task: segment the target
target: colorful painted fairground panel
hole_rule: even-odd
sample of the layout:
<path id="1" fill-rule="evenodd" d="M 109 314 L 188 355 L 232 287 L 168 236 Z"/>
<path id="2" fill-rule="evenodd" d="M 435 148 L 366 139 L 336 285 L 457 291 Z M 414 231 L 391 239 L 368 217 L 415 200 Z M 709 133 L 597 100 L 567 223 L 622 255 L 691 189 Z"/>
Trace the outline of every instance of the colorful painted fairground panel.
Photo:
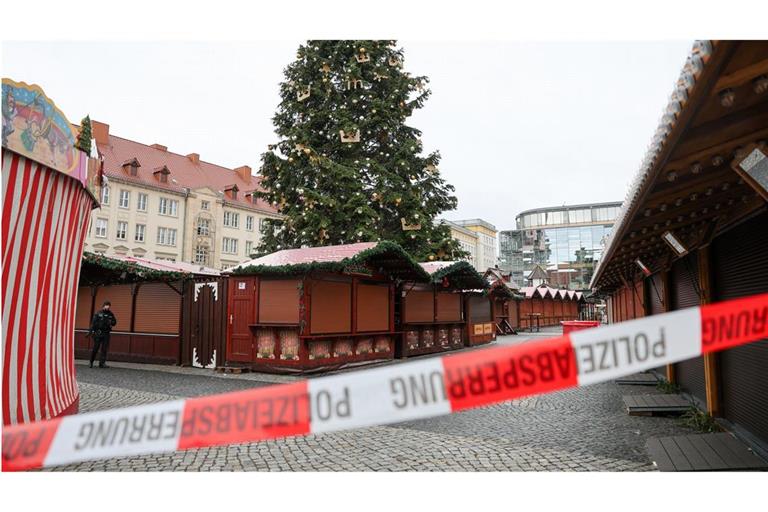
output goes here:
<path id="1" fill-rule="evenodd" d="M 2 78 L 2 146 L 48 167 L 77 179 L 97 198 L 96 181 L 97 165 L 89 164 L 88 155 L 75 148 L 76 131 L 66 117 L 45 94 L 39 86 Z"/>

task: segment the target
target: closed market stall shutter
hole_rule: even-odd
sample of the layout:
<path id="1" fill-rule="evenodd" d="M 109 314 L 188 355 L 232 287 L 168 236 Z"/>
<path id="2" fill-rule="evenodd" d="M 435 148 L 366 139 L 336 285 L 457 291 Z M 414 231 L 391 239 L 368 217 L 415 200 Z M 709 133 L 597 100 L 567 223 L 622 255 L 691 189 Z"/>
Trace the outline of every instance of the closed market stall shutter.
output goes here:
<path id="1" fill-rule="evenodd" d="M 92 288 L 89 286 L 82 286 L 78 288 L 75 322 L 75 329 L 89 329 L 92 317 L 91 313 L 92 301 Z"/>
<path id="2" fill-rule="evenodd" d="M 311 297 L 310 330 L 312 334 L 351 333 L 352 303 L 352 283 L 348 281 L 312 280 Z"/>
<path id="3" fill-rule="evenodd" d="M 428 322 L 433 322 L 435 313 L 434 308 L 434 296 L 431 290 L 427 291 L 409 290 L 404 299 L 404 307 L 405 313 L 404 318 L 405 323 Z"/>
<path id="4" fill-rule="evenodd" d="M 519 327 L 519 313 L 518 309 L 521 301 L 515 300 L 513 299 L 508 302 L 508 310 L 509 322 L 512 327 L 515 328 Z"/>
<path id="5" fill-rule="evenodd" d="M 261 325 L 265 323 L 286 324 L 299 324 L 299 310 L 301 281 L 296 279 L 262 279 L 259 283 L 258 321 Z"/>
<path id="6" fill-rule="evenodd" d="M 437 302 L 436 320 L 439 322 L 454 321 L 462 321 L 461 295 L 458 293 L 436 292 Z"/>
<path id="7" fill-rule="evenodd" d="M 469 295 L 470 313 L 470 320 L 474 323 L 490 322 L 492 320 L 491 315 L 491 304 L 488 297 L 477 295 Z"/>
<path id="8" fill-rule="evenodd" d="M 549 325 L 553 322 L 554 314 L 554 301 L 551 297 L 544 300 L 544 316 L 546 317 L 546 321 Z"/>
<path id="9" fill-rule="evenodd" d="M 364 332 L 389 331 L 389 285 L 366 284 L 360 283 L 357 288 L 357 298 L 356 302 L 357 320 L 357 331 Z"/>
<path id="10" fill-rule="evenodd" d="M 671 272 L 672 309 L 677 310 L 700 305 L 700 301 L 698 289 L 698 274 L 697 253 L 694 252 L 678 260 L 673 264 Z M 706 403 L 706 396 L 703 358 L 700 356 L 674 365 L 678 382 L 681 387 L 700 400 L 702 408 Z"/>
<path id="11" fill-rule="evenodd" d="M 135 332 L 145 333 L 178 334 L 181 310 L 181 295 L 165 283 L 147 283 L 140 285 L 136 301 L 136 316 L 134 324 Z M 173 283 L 180 290 L 181 284 Z"/>
<path id="12" fill-rule="evenodd" d="M 721 400 L 723 417 L 747 430 L 768 445 L 768 339 L 720 352 Z M 768 292 L 768 212 L 764 212 L 715 239 L 712 245 L 713 288 L 716 300 L 724 300 Z"/>
<path id="13" fill-rule="evenodd" d="M 664 307 L 663 302 L 664 292 L 662 275 L 658 273 L 646 279 L 646 294 L 649 305 L 649 313 L 653 315 L 664 313 Z"/>
<path id="14" fill-rule="evenodd" d="M 112 331 L 129 332 L 131 324 L 131 316 L 132 302 L 131 285 L 122 285 L 102 286 L 98 288 L 96 299 L 96 309 L 100 309 L 105 301 L 111 301 L 110 309 L 115 316 L 117 322 Z"/>

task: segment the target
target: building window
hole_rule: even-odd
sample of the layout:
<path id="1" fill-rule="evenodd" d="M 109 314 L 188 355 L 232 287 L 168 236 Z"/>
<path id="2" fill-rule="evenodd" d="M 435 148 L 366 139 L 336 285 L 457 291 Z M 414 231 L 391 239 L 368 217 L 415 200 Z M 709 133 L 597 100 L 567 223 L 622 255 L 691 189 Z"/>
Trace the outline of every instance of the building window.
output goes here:
<path id="1" fill-rule="evenodd" d="M 101 238 L 107 238 L 107 226 L 108 222 L 107 219 L 101 218 L 97 218 L 96 223 L 96 231 L 95 236 Z"/>
<path id="2" fill-rule="evenodd" d="M 253 242 L 251 241 L 246 241 L 245 250 L 245 255 L 249 258 L 253 251 Z"/>
<path id="3" fill-rule="evenodd" d="M 176 236 L 177 230 L 172 228 L 168 228 L 160 227 L 157 234 L 157 244 L 159 245 L 176 246 Z"/>
<path id="4" fill-rule="evenodd" d="M 161 196 L 159 203 L 159 213 L 163 215 L 167 215 L 175 217 L 178 215 L 178 201 L 162 197 Z"/>
<path id="5" fill-rule="evenodd" d="M 143 224 L 136 224 L 135 235 L 134 239 L 136 243 L 137 242 L 143 243 L 145 240 L 145 230 L 146 226 Z"/>
<path id="6" fill-rule="evenodd" d="M 146 212 L 147 210 L 148 198 L 147 194 L 143 193 L 138 193 L 137 208 L 138 211 Z"/>
<path id="7" fill-rule="evenodd" d="M 223 243 L 222 252 L 229 254 L 237 254 L 238 250 L 238 239 L 223 237 Z"/>
<path id="8" fill-rule="evenodd" d="M 209 202 L 210 201 L 204 200 L 202 201 L 201 202 L 201 209 L 206 211 L 209 210 L 210 205 Z"/>
<path id="9" fill-rule="evenodd" d="M 110 191 L 109 186 L 104 186 L 103 188 L 102 186 L 101 200 L 101 204 L 104 205 L 109 205 L 110 193 Z"/>
<path id="10" fill-rule="evenodd" d="M 128 223 L 124 221 L 118 221 L 117 224 L 116 239 L 119 240 L 126 240 L 127 236 L 127 231 Z"/>
<path id="11" fill-rule="evenodd" d="M 239 228 L 239 213 L 228 211 L 224 211 L 224 218 L 223 225 L 226 227 Z"/>
<path id="12" fill-rule="evenodd" d="M 199 218 L 197 224 L 197 234 L 201 236 L 209 236 L 210 232 L 210 220 L 205 218 Z"/>
<path id="13" fill-rule="evenodd" d="M 130 194 L 129 190 L 124 190 L 120 190 L 119 204 L 118 204 L 120 208 L 124 208 L 125 209 L 129 208 Z"/>
<path id="14" fill-rule="evenodd" d="M 195 250 L 194 263 L 201 265 L 209 265 L 208 257 L 209 259 L 209 250 L 207 246 L 202 246 L 198 245 L 200 246 L 196 246 Z"/>
<path id="15" fill-rule="evenodd" d="M 251 231 L 253 231 L 253 216 L 250 216 L 250 215 L 246 217 L 246 230 Z"/>

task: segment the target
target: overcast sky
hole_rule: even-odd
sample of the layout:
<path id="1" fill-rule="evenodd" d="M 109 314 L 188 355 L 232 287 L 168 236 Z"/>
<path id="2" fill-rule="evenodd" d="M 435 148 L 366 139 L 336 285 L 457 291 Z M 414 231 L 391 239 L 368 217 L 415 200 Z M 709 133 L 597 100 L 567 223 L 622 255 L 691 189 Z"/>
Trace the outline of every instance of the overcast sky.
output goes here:
<path id="1" fill-rule="evenodd" d="M 422 131 L 426 151 L 440 149 L 443 159 L 439 170 L 456 187 L 459 209 L 442 215 L 447 219 L 484 218 L 500 229 L 514 229 L 514 218 L 520 211 L 543 206 L 622 200 L 629 182 L 636 172 L 693 42 L 689 41 L 593 43 L 417 42 L 399 41 L 405 51 L 405 71 L 431 77 L 432 98 L 408 122 Z M 2 76 L 40 85 L 74 123 L 89 113 L 92 119 L 108 123 L 113 134 L 145 143 L 161 143 L 178 154 L 199 153 L 203 160 L 230 167 L 248 164 L 256 171 L 261 153 L 276 140 L 270 120 L 279 101 L 278 88 L 284 66 L 294 59 L 298 41 L 243 43 L 59 43 L 2 43 Z"/>

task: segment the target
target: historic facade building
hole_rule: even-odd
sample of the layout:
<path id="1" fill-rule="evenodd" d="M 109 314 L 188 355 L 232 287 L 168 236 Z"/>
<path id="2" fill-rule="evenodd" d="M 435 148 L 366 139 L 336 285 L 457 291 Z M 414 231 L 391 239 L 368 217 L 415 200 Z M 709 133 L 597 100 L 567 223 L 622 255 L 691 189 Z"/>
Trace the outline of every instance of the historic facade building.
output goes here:
<path id="1" fill-rule="evenodd" d="M 103 160 L 107 185 L 102 189 L 101 207 L 92 213 L 85 249 L 96 253 L 134 256 L 188 262 L 216 268 L 227 268 L 249 259 L 260 238 L 260 227 L 264 218 L 280 218 L 277 209 L 252 195 L 260 186 L 260 178 L 253 176 L 249 165 L 231 169 L 202 161 L 199 154 L 180 155 L 159 144 L 146 145 L 111 134 L 107 124 L 93 121 L 93 134 L 99 155 Z"/>
<path id="2" fill-rule="evenodd" d="M 495 267 L 497 263 L 497 231 L 494 225 L 482 219 L 468 219 L 470 220 L 445 221 L 450 227 L 453 238 L 459 241 L 460 245 L 472 255 L 471 262 L 478 272 L 483 272 L 489 268 Z"/>

